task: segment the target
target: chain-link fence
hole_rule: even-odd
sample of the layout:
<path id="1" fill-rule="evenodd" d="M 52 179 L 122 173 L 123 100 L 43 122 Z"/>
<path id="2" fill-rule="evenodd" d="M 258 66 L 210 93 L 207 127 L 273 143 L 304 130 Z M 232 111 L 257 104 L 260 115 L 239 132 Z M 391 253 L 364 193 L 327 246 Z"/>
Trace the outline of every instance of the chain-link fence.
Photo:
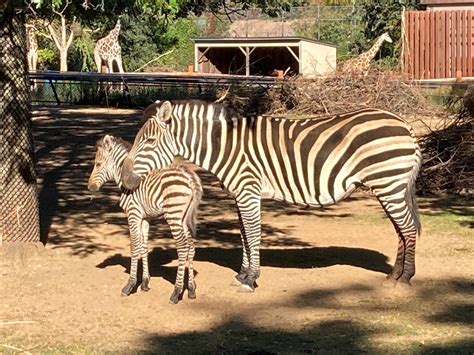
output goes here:
<path id="1" fill-rule="evenodd" d="M 40 237 L 39 228 L 39 215 L 36 185 L 36 175 L 34 169 L 34 159 L 29 91 L 25 77 L 26 67 L 26 34 L 22 14 L 13 8 L 13 1 L 8 1 L 0 7 L 0 115 L 1 119 L 0 160 L 0 189 L 1 193 L 0 204 L 0 223 L 1 243 L 8 242 L 38 242 Z"/>
<path id="2" fill-rule="evenodd" d="M 217 15 L 209 15 L 198 18 L 197 22 L 201 30 L 201 35 L 216 37 L 275 37 L 300 36 L 334 44 L 338 46 L 338 56 L 343 57 L 357 53 L 360 46 L 364 41 L 364 24 L 361 17 L 361 8 L 354 6 L 308 6 L 290 8 L 289 11 L 275 11 L 272 16 L 264 14 L 259 9 L 237 10 L 230 10 L 226 13 Z"/>

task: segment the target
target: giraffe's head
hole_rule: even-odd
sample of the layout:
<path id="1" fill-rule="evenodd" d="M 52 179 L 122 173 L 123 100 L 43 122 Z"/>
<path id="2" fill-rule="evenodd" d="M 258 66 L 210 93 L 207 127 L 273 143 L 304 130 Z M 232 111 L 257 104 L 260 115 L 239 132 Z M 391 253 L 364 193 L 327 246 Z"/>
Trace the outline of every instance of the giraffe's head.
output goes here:
<path id="1" fill-rule="evenodd" d="M 116 23 L 114 30 L 115 31 L 118 33 L 120 31 L 121 25 L 121 16 L 119 16 Z"/>
<path id="2" fill-rule="evenodd" d="M 389 43 L 392 43 L 393 41 L 389 35 L 388 32 L 386 32 L 382 34 L 381 37 L 382 41 L 385 41 Z"/>

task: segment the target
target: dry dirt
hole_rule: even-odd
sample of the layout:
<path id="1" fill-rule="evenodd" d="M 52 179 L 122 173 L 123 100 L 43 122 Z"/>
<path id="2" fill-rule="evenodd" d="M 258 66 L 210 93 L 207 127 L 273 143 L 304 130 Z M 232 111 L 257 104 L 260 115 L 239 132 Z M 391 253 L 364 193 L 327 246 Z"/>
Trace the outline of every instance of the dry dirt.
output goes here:
<path id="1" fill-rule="evenodd" d="M 106 132 L 132 139 L 139 126 L 138 111 L 117 110 L 41 108 L 36 111 L 34 124 L 40 186 L 42 237 L 49 240 L 42 255 L 24 265 L 0 263 L 1 298 L 0 303 L 0 352 L 13 353 L 23 350 L 52 353 L 133 352 L 226 354 L 239 353 L 267 354 L 318 353 L 394 353 L 402 351 L 413 353 L 473 353 L 474 291 L 473 263 L 474 241 L 472 210 L 468 202 L 437 199 L 420 199 L 424 231 L 417 248 L 417 272 L 410 289 L 381 287 L 381 283 L 390 270 L 396 253 L 397 239 L 394 230 L 373 198 L 362 192 L 356 194 L 348 201 L 324 210 L 300 208 L 267 200 L 263 207 L 262 273 L 255 294 L 240 294 L 230 284 L 241 263 L 240 238 L 234 203 L 209 175 L 201 174 L 205 187 L 204 201 L 199 215 L 196 263 L 197 300 L 188 299 L 186 293 L 177 306 L 169 303 L 177 267 L 176 252 L 166 224 L 160 219 L 151 230 L 151 290 L 122 297 L 120 291 L 127 281 L 129 268 L 129 251 L 126 220 L 118 205 L 118 189 L 111 183 L 92 199 L 85 185 L 92 166 L 95 140 Z"/>

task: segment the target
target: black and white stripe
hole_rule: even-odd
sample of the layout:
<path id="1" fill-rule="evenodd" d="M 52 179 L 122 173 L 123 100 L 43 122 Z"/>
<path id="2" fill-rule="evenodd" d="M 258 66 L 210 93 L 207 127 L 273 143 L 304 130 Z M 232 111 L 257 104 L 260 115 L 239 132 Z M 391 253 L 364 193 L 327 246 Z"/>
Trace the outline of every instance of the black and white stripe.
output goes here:
<path id="1" fill-rule="evenodd" d="M 199 178 L 193 171 L 180 165 L 172 165 L 168 167 L 152 171 L 145 177 L 136 190 L 130 191 L 123 188 L 120 200 L 120 205 L 127 215 L 131 241 L 131 263 L 130 276 L 126 285 L 122 290 L 122 294 L 129 295 L 137 282 L 137 268 L 138 260 L 142 258 L 143 272 L 141 288 L 147 292 L 150 277 L 148 266 L 148 243 L 149 219 L 158 216 L 163 216 L 169 225 L 173 237 L 176 243 L 179 263 L 177 273 L 175 288 L 170 298 L 171 302 L 176 303 L 184 287 L 184 279 L 186 263 L 188 263 L 188 298 L 195 298 L 195 290 L 196 286 L 194 281 L 193 260 L 195 253 L 194 242 L 197 210 L 202 196 L 202 186 Z M 123 166 L 123 162 L 130 149 L 130 144 L 118 138 L 108 135 L 97 141 L 96 150 L 95 164 L 88 183 L 89 191 L 97 192 L 105 182 L 114 181 L 121 187 L 120 178 Z"/>
<path id="2" fill-rule="evenodd" d="M 179 155 L 215 174 L 235 197 L 239 212 L 244 250 L 242 268 L 236 278 L 242 285 L 241 290 L 253 290 L 254 282 L 259 275 L 259 248 L 261 233 L 261 198 L 265 197 L 310 206 L 323 206 L 333 204 L 347 197 L 359 186 L 363 185 L 371 189 L 380 202 L 399 235 L 399 246 L 395 266 L 388 278 L 408 283 L 415 272 L 415 241 L 421 229 L 414 194 L 415 181 L 421 162 L 421 154 L 412 129 L 404 120 L 392 113 L 377 109 L 366 109 L 323 118 L 289 119 L 278 117 L 258 117 L 246 118 L 236 117 L 221 104 L 215 104 L 198 101 L 164 101 L 151 105 L 145 110 L 144 117 L 149 118 L 137 135 L 129 155 L 124 164 L 122 180 L 127 187 L 134 188 L 141 177 L 154 168 L 159 168 L 170 164 L 175 156 Z"/>

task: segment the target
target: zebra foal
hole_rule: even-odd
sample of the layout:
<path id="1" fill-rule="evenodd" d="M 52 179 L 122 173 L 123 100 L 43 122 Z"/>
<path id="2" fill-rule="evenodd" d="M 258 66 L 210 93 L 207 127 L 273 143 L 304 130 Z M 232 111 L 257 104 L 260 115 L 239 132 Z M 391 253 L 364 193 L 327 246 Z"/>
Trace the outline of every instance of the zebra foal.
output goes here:
<path id="1" fill-rule="evenodd" d="M 92 192 L 97 192 L 104 183 L 111 181 L 115 181 L 122 191 L 120 205 L 127 215 L 130 234 L 131 259 L 130 278 L 122 290 L 123 295 L 128 296 L 137 283 L 137 270 L 138 260 L 142 258 L 143 270 L 141 288 L 145 291 L 149 291 L 148 244 L 149 219 L 159 216 L 164 216 L 169 226 L 176 243 L 179 262 L 174 290 L 170 298 L 171 303 L 177 303 L 184 288 L 184 280 L 186 261 L 188 265 L 188 298 L 196 298 L 193 265 L 193 260 L 195 253 L 194 241 L 196 226 L 196 216 L 202 195 L 202 187 L 199 177 L 192 171 L 180 165 L 172 165 L 166 168 L 152 171 L 145 177 L 136 190 L 132 191 L 127 190 L 121 186 L 120 177 L 122 172 L 123 162 L 130 149 L 130 144 L 121 139 L 107 135 L 97 141 L 94 168 L 89 178 L 88 189 Z"/>
<path id="2" fill-rule="evenodd" d="M 236 280 L 243 292 L 254 291 L 254 284 L 260 273 L 259 249 L 261 234 L 261 198 L 268 198 L 302 205 L 324 207 L 346 198 L 359 186 L 366 186 L 374 193 L 393 225 L 398 235 L 398 246 L 396 262 L 388 278 L 393 281 L 408 283 L 415 273 L 415 250 L 416 238 L 421 229 L 415 195 L 415 182 L 421 163 L 421 153 L 412 129 L 403 119 L 392 113 L 377 109 L 365 109 L 333 116 L 295 120 L 278 117 L 236 117 L 224 105 L 195 100 L 156 102 L 145 109 L 144 116 L 148 119 L 137 134 L 132 148 L 124 163 L 122 181 L 127 188 L 135 188 L 143 175 L 151 169 L 169 165 L 175 156 L 180 156 L 213 173 L 235 198 L 238 210 L 243 248 L 242 266 Z"/>

